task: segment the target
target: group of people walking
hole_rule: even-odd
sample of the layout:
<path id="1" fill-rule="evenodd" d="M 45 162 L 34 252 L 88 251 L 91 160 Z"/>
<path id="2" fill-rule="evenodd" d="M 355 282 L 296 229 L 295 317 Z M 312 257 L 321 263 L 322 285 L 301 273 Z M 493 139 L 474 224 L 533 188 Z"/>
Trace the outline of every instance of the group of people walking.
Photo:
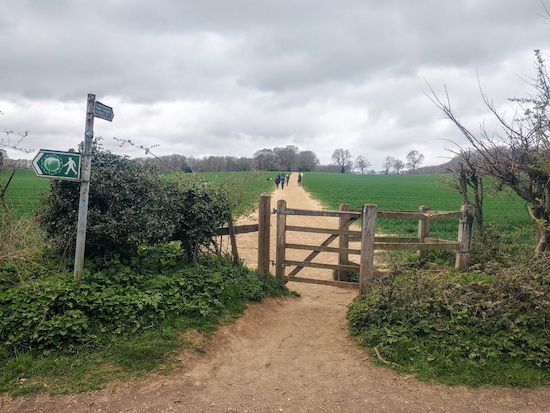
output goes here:
<path id="1" fill-rule="evenodd" d="M 281 189 L 284 189 L 285 183 L 286 183 L 288 187 L 290 180 L 290 176 L 291 175 L 287 174 L 286 177 L 284 173 L 278 173 L 276 178 L 275 179 L 276 188 L 279 189 L 279 185 L 281 185 Z M 298 185 L 301 186 L 302 179 L 302 175 L 300 172 L 298 175 Z"/>

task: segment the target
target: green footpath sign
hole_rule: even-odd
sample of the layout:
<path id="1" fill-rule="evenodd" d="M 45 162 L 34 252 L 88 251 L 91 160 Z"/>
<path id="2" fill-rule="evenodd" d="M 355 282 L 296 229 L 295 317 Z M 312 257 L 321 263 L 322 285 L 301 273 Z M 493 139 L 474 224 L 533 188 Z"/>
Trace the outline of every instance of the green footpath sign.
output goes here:
<path id="1" fill-rule="evenodd" d="M 33 161 L 32 164 L 36 174 L 40 177 L 55 179 L 80 181 L 80 172 L 81 158 L 79 153 L 48 150 L 41 149 Z"/>

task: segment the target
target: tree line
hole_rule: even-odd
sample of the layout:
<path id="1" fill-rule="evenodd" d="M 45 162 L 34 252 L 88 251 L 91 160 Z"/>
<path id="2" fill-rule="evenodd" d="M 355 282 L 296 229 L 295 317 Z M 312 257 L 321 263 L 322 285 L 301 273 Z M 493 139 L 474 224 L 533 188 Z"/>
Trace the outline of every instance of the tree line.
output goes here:
<path id="1" fill-rule="evenodd" d="M 409 172 L 414 173 L 425 157 L 416 150 L 410 151 L 406 158 L 407 163 L 389 156 L 382 165 L 382 170 L 378 171 L 371 168 L 371 161 L 361 154 L 354 159 L 349 150 L 340 148 L 335 150 L 332 156 L 330 164 L 326 165 L 321 164 L 318 156 L 312 151 L 302 151 L 294 145 L 288 145 L 285 147 L 265 148 L 255 152 L 252 158 L 245 157 L 219 156 L 206 156 L 201 158 L 187 157 L 183 155 L 175 154 L 150 158 L 136 158 L 139 163 L 152 163 L 157 165 L 161 173 L 169 173 L 174 171 L 195 172 L 226 172 L 249 171 L 286 171 L 309 172 L 314 171 L 321 172 L 344 173 L 377 174 L 402 173 L 406 165 Z"/>

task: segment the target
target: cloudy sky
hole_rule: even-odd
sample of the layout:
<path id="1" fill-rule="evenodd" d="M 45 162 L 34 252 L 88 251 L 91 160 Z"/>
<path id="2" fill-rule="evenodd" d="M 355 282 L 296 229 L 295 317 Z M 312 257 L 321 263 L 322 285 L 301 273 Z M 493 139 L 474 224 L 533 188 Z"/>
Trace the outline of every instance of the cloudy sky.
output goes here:
<path id="1" fill-rule="evenodd" d="M 513 112 L 509 97 L 525 97 L 530 90 L 528 82 L 534 76 L 533 49 L 550 54 L 550 22 L 541 0 L 94 0 L 2 0 L 0 8 L 0 130 L 30 131 L 22 145 L 24 149 L 75 149 L 84 136 L 86 95 L 93 92 L 99 101 L 114 108 L 115 117 L 112 123 L 95 119 L 95 136 L 103 137 L 105 149 L 135 157 L 145 153 L 127 145 L 121 148 L 113 138 L 128 139 L 142 146 L 156 145 L 155 155 L 179 154 L 196 157 L 212 155 L 252 157 L 257 150 L 292 145 L 315 152 L 323 164 L 329 163 L 336 148 L 349 149 L 353 156 L 364 155 L 378 171 L 386 155 L 405 160 L 406 153 L 416 149 L 426 156 L 424 165 L 440 164 L 449 157 L 448 149 L 464 142 L 460 134 L 425 95 L 429 85 L 443 98 L 446 85 L 455 113 L 464 124 L 476 132 L 484 119 L 490 124 L 490 118 L 480 96 L 478 76 L 485 94 L 503 111 Z M 31 158 L 35 155 L 8 150 L 10 158 Z"/>

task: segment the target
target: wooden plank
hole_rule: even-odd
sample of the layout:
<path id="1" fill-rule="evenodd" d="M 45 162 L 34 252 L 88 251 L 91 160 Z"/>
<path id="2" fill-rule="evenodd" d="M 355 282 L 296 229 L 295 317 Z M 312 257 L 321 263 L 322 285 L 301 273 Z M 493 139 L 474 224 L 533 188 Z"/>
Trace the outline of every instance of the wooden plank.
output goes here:
<path id="1" fill-rule="evenodd" d="M 425 213 L 414 211 L 381 210 L 377 211 L 377 212 L 377 218 L 392 219 L 401 219 L 422 220 L 433 221 L 454 219 L 458 219 L 462 216 L 460 211 L 432 211 Z M 353 209 L 350 211 L 356 212 L 360 212 L 360 209 Z"/>
<path id="2" fill-rule="evenodd" d="M 426 215 L 420 212 L 414 211 L 395 211 L 383 210 L 381 211 L 377 211 L 377 219 L 393 219 L 416 220 L 421 220 L 428 219 Z"/>
<path id="3" fill-rule="evenodd" d="M 239 258 L 236 240 L 236 236 L 234 228 L 233 221 L 229 221 L 228 225 L 229 233 L 231 244 L 231 249 L 234 263 L 238 263 L 239 262 Z"/>
<path id="4" fill-rule="evenodd" d="M 284 264 L 288 266 L 305 267 L 325 269 L 333 269 L 340 270 L 340 269 L 348 271 L 358 271 L 359 267 L 357 264 L 353 265 L 352 264 L 348 265 L 329 264 L 321 263 L 316 263 L 309 261 L 300 261 L 286 260 Z M 289 274 L 289 277 L 294 277 L 294 276 Z"/>
<path id="5" fill-rule="evenodd" d="M 340 234 L 339 239 L 339 245 L 340 251 L 338 257 L 338 265 L 347 265 L 349 262 L 348 252 L 345 251 L 349 249 L 349 235 L 345 234 Z M 338 270 L 338 281 L 348 282 L 348 272 L 343 270 Z M 342 203 L 339 207 L 339 211 L 350 211 L 350 205 L 346 203 Z M 345 223 L 349 216 L 341 216 L 339 219 L 339 227 L 345 224 Z"/>
<path id="6" fill-rule="evenodd" d="M 429 222 L 445 220 L 456 219 L 460 219 L 461 215 L 461 211 L 454 211 L 450 212 L 446 211 L 435 211 L 428 214 L 427 221 Z"/>
<path id="7" fill-rule="evenodd" d="M 381 236 L 376 236 L 375 238 L 375 242 L 385 242 L 400 243 L 404 243 L 419 242 L 418 238 L 416 237 L 401 237 Z"/>
<path id="8" fill-rule="evenodd" d="M 431 238 L 429 237 L 424 239 L 425 243 L 430 244 L 448 244 L 455 245 L 459 243 L 456 241 L 445 240 L 436 238 Z"/>
<path id="9" fill-rule="evenodd" d="M 270 249 L 270 224 L 271 196 L 264 192 L 260 197 L 259 201 L 258 218 L 258 270 L 261 276 L 267 278 L 269 277 Z"/>
<path id="10" fill-rule="evenodd" d="M 291 209 L 274 209 L 273 214 L 295 215 L 304 216 L 318 216 L 331 217 L 350 216 L 356 217 L 357 220 L 360 216 L 360 213 L 352 212 L 331 211 L 319 210 L 313 210 Z"/>
<path id="11" fill-rule="evenodd" d="M 240 234 L 253 232 L 257 232 L 258 230 L 258 224 L 252 224 L 248 225 L 234 226 L 235 234 Z M 229 235 L 229 227 L 222 227 L 224 228 L 219 228 L 216 233 L 218 235 Z"/>
<path id="12" fill-rule="evenodd" d="M 359 249 L 344 248 L 336 247 L 319 246 L 298 244 L 287 243 L 286 246 L 287 249 L 293 249 L 313 251 L 328 252 L 335 253 L 339 253 L 337 254 L 343 253 L 357 255 L 361 255 L 361 250 Z"/>
<path id="13" fill-rule="evenodd" d="M 432 244 L 422 243 L 412 243 L 408 244 L 396 243 L 374 243 L 374 250 L 418 250 L 457 250 L 459 247 L 459 242 L 453 242 L 455 243 L 448 242 L 450 243 L 436 243 Z"/>
<path id="14" fill-rule="evenodd" d="M 332 280 L 326 280 L 312 279 L 300 277 L 285 277 L 286 281 L 298 282 L 316 284 L 334 286 L 353 289 L 358 289 L 359 284 L 357 283 L 340 281 Z"/>
<path id="15" fill-rule="evenodd" d="M 327 246 L 334 241 L 337 237 L 337 235 L 332 235 L 326 239 L 321 245 L 322 246 Z M 357 218 L 353 217 L 349 219 L 348 219 L 341 229 L 347 229 L 356 219 Z M 315 251 L 314 250 L 305 260 L 306 262 L 311 261 L 321 252 Z M 294 276 L 304 267 L 302 266 L 298 266 L 288 275 L 290 276 Z"/>
<path id="16" fill-rule="evenodd" d="M 374 281 L 374 255 L 375 233 L 377 214 L 377 207 L 373 204 L 363 205 L 362 214 L 362 231 L 361 250 L 360 261 L 359 286 L 360 294 L 366 293 L 368 287 L 372 285 Z"/>
<path id="17" fill-rule="evenodd" d="M 470 252 L 473 233 L 473 229 L 475 214 L 475 210 L 473 206 L 467 205 L 463 205 L 461 208 L 461 216 L 459 224 L 458 237 L 459 249 L 458 247 L 456 258 L 455 267 L 466 271 L 470 265 Z"/>
<path id="18" fill-rule="evenodd" d="M 279 281 L 284 282 L 285 272 L 285 265 L 286 253 L 285 249 L 286 239 L 286 215 L 278 214 L 277 217 L 276 247 L 276 257 L 275 261 L 276 267 L 276 277 Z M 286 209 L 286 200 L 279 200 L 276 206 L 280 209 Z"/>
<path id="19" fill-rule="evenodd" d="M 334 229 L 326 228 L 316 228 L 299 226 L 295 226 L 287 225 L 287 231 L 303 232 L 312 233 L 318 233 L 338 235 L 343 235 L 361 237 L 361 231 L 355 230 L 357 231 L 349 230 Z"/>

